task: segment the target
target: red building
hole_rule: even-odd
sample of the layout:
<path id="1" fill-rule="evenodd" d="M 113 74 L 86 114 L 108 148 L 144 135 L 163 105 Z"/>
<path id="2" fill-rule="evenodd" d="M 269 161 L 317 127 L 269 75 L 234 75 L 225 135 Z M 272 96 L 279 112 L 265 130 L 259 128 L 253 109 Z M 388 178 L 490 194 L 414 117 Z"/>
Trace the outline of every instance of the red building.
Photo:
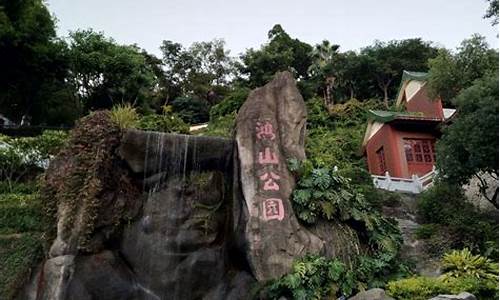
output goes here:
<path id="1" fill-rule="evenodd" d="M 367 158 L 370 174 L 383 176 L 388 172 L 391 177 L 406 178 L 412 178 L 414 174 L 420 177 L 432 171 L 436 159 L 434 146 L 436 139 L 440 137 L 439 125 L 450 118 L 456 110 L 450 109 L 443 109 L 440 98 L 430 99 L 427 93 L 426 73 L 404 71 L 401 85 L 396 102 L 398 111 L 370 111 L 368 123 L 363 142 L 363 150 Z"/>

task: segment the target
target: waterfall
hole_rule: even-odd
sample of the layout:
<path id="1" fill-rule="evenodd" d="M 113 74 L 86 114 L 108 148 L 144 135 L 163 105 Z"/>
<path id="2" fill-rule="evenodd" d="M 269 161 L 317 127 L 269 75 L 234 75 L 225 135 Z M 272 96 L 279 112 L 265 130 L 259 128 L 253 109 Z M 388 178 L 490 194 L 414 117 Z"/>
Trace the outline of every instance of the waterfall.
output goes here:
<path id="1" fill-rule="evenodd" d="M 230 177 L 224 174 L 232 171 L 232 141 L 226 139 L 169 134 L 154 132 L 145 132 L 136 143 L 141 144 L 143 159 L 141 163 L 142 172 L 141 176 L 144 197 L 142 215 L 124 229 L 122 247 L 124 259 L 130 264 L 138 281 L 135 285 L 140 299 L 195 299 L 207 291 L 185 288 L 195 285 L 208 286 L 223 275 L 225 246 L 219 242 L 219 235 L 223 234 L 226 219 L 222 204 L 226 199 L 225 180 Z M 200 273 L 208 273 L 204 282 L 192 282 L 200 279 Z M 219 270 L 221 274 L 209 275 Z"/>

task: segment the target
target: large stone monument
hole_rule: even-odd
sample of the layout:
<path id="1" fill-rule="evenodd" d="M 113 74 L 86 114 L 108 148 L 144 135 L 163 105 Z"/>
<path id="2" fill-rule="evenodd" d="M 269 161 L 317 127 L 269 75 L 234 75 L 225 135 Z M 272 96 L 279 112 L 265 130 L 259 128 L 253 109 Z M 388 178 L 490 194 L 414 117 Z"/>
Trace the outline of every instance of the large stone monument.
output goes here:
<path id="1" fill-rule="evenodd" d="M 19 295 L 20 299 L 46 300 L 80 299 L 183 299 L 249 299 L 254 282 L 277 278 L 290 271 L 293 260 L 307 254 L 322 254 L 327 256 L 346 257 L 354 251 L 348 246 L 355 235 L 323 224 L 309 230 L 300 225 L 293 211 L 290 197 L 295 185 L 295 179 L 287 168 L 287 158 L 305 159 L 304 144 L 306 117 L 306 108 L 290 72 L 281 72 L 267 85 L 253 91 L 239 111 L 236 124 L 236 141 L 229 139 L 148 132 L 137 130 L 127 130 L 116 135 L 116 149 L 108 149 L 113 163 L 102 161 L 102 165 L 111 166 L 106 177 L 100 170 L 100 182 L 105 182 L 104 188 L 91 199 L 100 205 L 93 217 L 86 217 L 86 202 L 75 198 L 71 206 L 56 201 L 59 229 L 46 260 L 37 268 L 29 281 Z M 83 162 L 73 158 L 71 151 L 63 151 L 53 162 L 45 176 L 70 189 L 62 174 L 71 174 L 71 170 L 81 170 Z M 115 176 L 127 184 L 117 185 L 109 184 Z M 90 246 L 82 249 L 77 242 L 84 238 Z M 96 145 L 102 145 L 94 136 L 86 136 Z M 97 119 L 90 116 L 87 125 L 93 126 Z M 72 149 L 80 149 L 76 139 Z M 85 184 L 76 187 L 86 191 Z M 119 211 L 122 218 L 114 218 Z"/>
<path id="2" fill-rule="evenodd" d="M 287 159 L 294 158 L 301 160 L 305 159 L 304 144 L 306 120 L 306 111 L 304 102 L 296 86 L 292 74 L 288 72 L 277 73 L 273 80 L 264 86 L 253 91 L 239 111 L 236 123 L 236 139 L 239 157 L 240 177 L 245 206 L 248 211 L 248 219 L 245 225 L 245 235 L 248 245 L 247 257 L 254 274 L 258 280 L 266 280 L 278 277 L 290 271 L 293 259 L 309 253 L 318 254 L 324 247 L 324 242 L 298 224 L 289 199 L 295 185 L 295 180 L 287 167 Z"/>

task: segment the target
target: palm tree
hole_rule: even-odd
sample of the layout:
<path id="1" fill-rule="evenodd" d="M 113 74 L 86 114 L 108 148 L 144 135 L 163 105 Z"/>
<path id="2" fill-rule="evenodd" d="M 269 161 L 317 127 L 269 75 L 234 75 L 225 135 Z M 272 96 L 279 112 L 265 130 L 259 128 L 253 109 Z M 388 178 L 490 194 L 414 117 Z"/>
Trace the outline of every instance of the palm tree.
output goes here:
<path id="1" fill-rule="evenodd" d="M 309 70 L 312 75 L 322 78 L 323 86 L 322 85 L 324 101 L 327 107 L 333 104 L 333 100 L 331 94 L 331 92 L 334 87 L 336 83 L 336 77 L 334 74 L 333 66 L 333 62 L 336 56 L 339 45 L 331 44 L 328 40 L 323 40 L 322 43 L 316 45 L 312 53 L 313 62 Z"/>

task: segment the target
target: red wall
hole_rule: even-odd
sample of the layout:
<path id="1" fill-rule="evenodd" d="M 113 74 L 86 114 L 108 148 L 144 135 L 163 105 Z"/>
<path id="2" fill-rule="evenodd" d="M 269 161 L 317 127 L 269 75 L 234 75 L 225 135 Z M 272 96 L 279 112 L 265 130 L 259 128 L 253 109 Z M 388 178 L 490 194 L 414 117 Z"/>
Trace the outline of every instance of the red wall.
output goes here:
<path id="1" fill-rule="evenodd" d="M 401 163 L 401 159 L 397 143 L 397 134 L 389 124 L 384 124 L 382 128 L 373 136 L 369 140 L 366 146 L 366 148 L 368 167 L 371 174 L 384 175 L 382 171 L 379 168 L 379 161 L 376 153 L 382 146 L 384 150 L 387 171 L 388 171 L 391 176 L 402 177 Z"/>
<path id="2" fill-rule="evenodd" d="M 417 132 L 398 130 L 394 130 L 397 141 L 397 145 L 400 157 L 402 158 L 401 173 L 403 178 L 411 178 L 412 174 L 420 176 L 424 175 L 432 170 L 433 163 L 412 163 L 410 166 L 406 161 L 406 157 L 404 151 L 404 139 L 431 139 L 435 140 L 437 137 L 430 133 Z"/>
<path id="3" fill-rule="evenodd" d="M 432 170 L 432 164 L 412 164 L 409 169 L 404 151 L 404 138 L 417 139 L 433 139 L 437 138 L 433 134 L 400 130 L 396 129 L 389 124 L 384 124 L 382 128 L 373 136 L 371 137 L 366 146 L 367 161 L 370 174 L 380 175 L 384 175 L 379 168 L 379 162 L 376 152 L 382 147 L 384 147 L 384 151 L 387 170 L 391 176 L 395 177 L 410 178 L 414 173 L 420 176 L 425 174 Z"/>
<path id="4" fill-rule="evenodd" d="M 428 117 L 444 119 L 442 104 L 441 100 L 439 98 L 435 100 L 430 100 L 427 94 L 427 88 L 428 87 L 424 86 L 412 97 L 410 101 L 405 102 L 406 110 L 409 112 L 418 112 L 423 113 L 424 117 Z"/>

